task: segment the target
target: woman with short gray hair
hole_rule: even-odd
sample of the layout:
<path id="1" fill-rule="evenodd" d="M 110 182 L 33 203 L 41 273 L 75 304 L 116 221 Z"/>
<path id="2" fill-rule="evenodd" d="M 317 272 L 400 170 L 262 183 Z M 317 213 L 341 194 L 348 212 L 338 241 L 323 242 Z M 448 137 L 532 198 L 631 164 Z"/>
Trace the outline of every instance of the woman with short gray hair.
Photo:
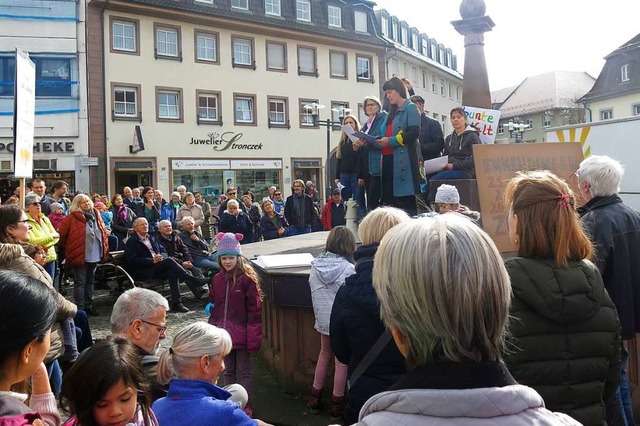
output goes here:
<path id="1" fill-rule="evenodd" d="M 548 412 L 540 395 L 527 386 L 517 384 L 502 361 L 511 296 L 509 277 L 498 250 L 488 235 L 478 227 L 459 215 L 449 214 L 431 218 L 419 219 L 398 225 L 383 238 L 376 256 L 373 273 L 373 284 L 381 304 L 381 314 L 410 370 L 387 391 L 370 398 L 360 412 L 360 425 L 423 425 L 428 423 L 478 425 L 482 424 L 503 425 L 580 425 L 565 414 Z"/>

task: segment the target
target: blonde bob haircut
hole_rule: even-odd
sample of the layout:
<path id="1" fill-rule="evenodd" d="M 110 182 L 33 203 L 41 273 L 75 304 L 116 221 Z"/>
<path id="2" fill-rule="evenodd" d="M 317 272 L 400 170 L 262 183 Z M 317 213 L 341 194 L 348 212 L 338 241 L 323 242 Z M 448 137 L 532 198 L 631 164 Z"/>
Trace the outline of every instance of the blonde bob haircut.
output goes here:
<path id="1" fill-rule="evenodd" d="M 516 214 L 518 219 L 518 226 L 515 232 L 518 238 L 518 256 L 538 259 L 553 258 L 557 267 L 566 267 L 569 261 L 578 261 L 591 258 L 593 253 L 593 246 L 583 229 L 575 207 L 576 203 L 574 195 L 566 182 L 549 171 L 542 170 L 538 171 L 519 172 L 507 185 L 505 195 L 506 204 L 509 208 L 509 215 Z"/>
<path id="2" fill-rule="evenodd" d="M 158 379 L 159 383 L 164 384 L 168 383 L 172 378 L 183 377 L 191 368 L 195 368 L 195 362 L 203 356 L 216 357 L 220 356 L 224 357 L 229 354 L 232 348 L 232 341 L 229 333 L 225 330 L 202 321 L 199 321 L 183 327 L 175 336 L 171 347 L 163 352 L 159 360 L 157 368 Z"/>
<path id="3" fill-rule="evenodd" d="M 400 209 L 392 207 L 379 207 L 368 213 L 360 224 L 358 230 L 358 235 L 363 245 L 368 245 L 380 242 L 386 233 L 397 224 L 411 220 L 406 212 Z"/>
<path id="4" fill-rule="evenodd" d="M 385 235 L 375 257 L 373 273 L 373 285 L 381 303 L 381 316 L 386 325 L 394 328 L 405 337 L 407 363 L 410 367 L 439 362 L 487 362 L 500 360 L 505 346 L 505 336 L 511 297 L 511 289 L 509 277 L 499 252 L 490 237 L 476 225 L 456 212 L 431 218 L 421 218 L 400 224 Z"/>
<path id="5" fill-rule="evenodd" d="M 85 201 L 89 201 L 90 210 L 93 211 L 94 207 L 93 201 L 92 200 L 88 195 L 84 194 L 78 194 L 76 195 L 75 195 L 69 207 L 69 211 L 70 213 L 78 211 L 82 212 L 83 211 L 79 205 Z"/>

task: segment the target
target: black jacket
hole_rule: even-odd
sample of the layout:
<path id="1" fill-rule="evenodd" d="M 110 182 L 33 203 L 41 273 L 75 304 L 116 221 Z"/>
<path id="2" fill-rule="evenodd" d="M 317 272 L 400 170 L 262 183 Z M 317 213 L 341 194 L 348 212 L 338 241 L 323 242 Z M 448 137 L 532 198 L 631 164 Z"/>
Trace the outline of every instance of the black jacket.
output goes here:
<path id="1" fill-rule="evenodd" d="M 481 143 L 477 130 L 469 126 L 459 135 L 454 132 L 447 136 L 444 144 L 443 155 L 449 155 L 449 162 L 453 164 L 453 169 L 463 171 L 472 179 L 475 175 L 475 169 L 472 146 Z"/>
<path id="2" fill-rule="evenodd" d="M 180 265 L 183 262 L 188 261 L 193 262 L 193 259 L 190 253 L 188 248 L 179 236 L 177 231 L 173 231 L 170 239 L 166 238 L 158 232 L 155 237 L 159 244 L 163 246 L 168 256 L 175 258 Z"/>
<path id="3" fill-rule="evenodd" d="M 235 216 L 225 211 L 221 216 L 218 228 L 220 232 L 239 233 L 243 234 L 243 239 L 239 242 L 242 244 L 252 243 L 254 233 L 253 228 L 253 224 L 249 218 L 248 214 L 244 213 L 243 211 L 239 211 L 239 215 Z"/>
<path id="4" fill-rule="evenodd" d="M 335 179 L 339 179 L 341 173 L 345 173 L 350 174 L 357 173 L 358 169 L 358 165 L 361 160 L 363 150 L 354 151 L 352 142 L 347 136 L 345 141 L 339 144 L 338 148 L 340 151 L 340 155 L 337 161 Z"/>
<path id="5" fill-rule="evenodd" d="M 562 412 L 587 425 L 605 425 L 605 402 L 614 397 L 620 376 L 620 327 L 615 308 L 605 289 L 598 269 L 589 261 L 571 261 L 566 268 L 557 268 L 553 259 L 535 259 L 516 257 L 506 261 L 513 291 L 506 362 L 512 375 L 519 383 L 532 387 L 542 396 L 549 410 Z"/>
<path id="6" fill-rule="evenodd" d="M 127 217 L 125 221 L 122 217 L 118 217 L 118 207 L 112 206 L 110 210 L 113 212 L 113 219 L 111 225 L 112 229 L 112 233 L 116 236 L 122 241 L 127 237 L 128 230 L 133 228 L 133 223 L 137 217 L 137 215 L 130 208 L 126 207 L 127 211 Z"/>
<path id="7" fill-rule="evenodd" d="M 264 214 L 260 221 L 260 225 L 261 231 L 265 241 L 278 238 L 287 236 L 286 233 L 281 236 L 277 233 L 279 228 L 274 225 L 270 217 L 266 214 Z M 288 228 L 289 224 L 283 216 L 276 213 L 277 221 L 280 228 Z"/>
<path id="8" fill-rule="evenodd" d="M 421 116 L 421 129 L 419 139 L 422 160 L 427 160 L 439 157 L 444 147 L 444 138 L 442 128 L 439 122 L 429 117 L 424 112 Z"/>
<path id="9" fill-rule="evenodd" d="M 311 226 L 315 217 L 313 199 L 309 196 L 304 193 L 304 221 L 302 221 L 299 215 L 295 213 L 294 203 L 294 199 L 295 195 L 291 195 L 286 199 L 284 215 L 290 225 L 296 227 Z"/>
<path id="10" fill-rule="evenodd" d="M 191 238 L 192 233 L 187 233 L 189 232 L 182 230 L 178 235 L 184 244 L 188 249 L 191 256 L 194 260 L 201 258 L 208 257 L 209 255 L 208 247 L 206 243 L 204 243 L 202 235 L 196 232 L 193 233 L 199 238 L 199 241 L 193 241 Z"/>
<path id="11" fill-rule="evenodd" d="M 637 258 L 640 251 L 640 213 L 623 203 L 618 194 L 604 197 L 595 197 L 577 210 L 596 248 L 596 258 L 595 262 L 599 269 L 606 288 L 617 309 L 622 327 L 622 339 L 629 339 L 634 337 L 635 333 L 640 332 L 640 263 Z"/>
<path id="12" fill-rule="evenodd" d="M 125 256 L 126 270 L 135 280 L 142 281 L 150 281 L 153 277 L 153 258 L 149 250 L 135 231 L 129 238 L 125 245 Z M 163 248 L 152 235 L 148 235 L 155 254 L 166 254 Z"/>
<path id="13" fill-rule="evenodd" d="M 385 331 L 385 327 L 380 318 L 380 304 L 372 284 L 373 258 L 378 248 L 377 244 L 359 247 L 354 254 L 356 273 L 347 278 L 344 285 L 338 290 L 331 313 L 330 328 L 331 346 L 335 355 L 340 362 L 348 365 L 348 376 L 350 377 L 368 351 Z M 392 339 L 347 393 L 345 415 L 346 425 L 357 422 L 360 409 L 370 397 L 386 390 L 406 371 L 405 360 Z"/>

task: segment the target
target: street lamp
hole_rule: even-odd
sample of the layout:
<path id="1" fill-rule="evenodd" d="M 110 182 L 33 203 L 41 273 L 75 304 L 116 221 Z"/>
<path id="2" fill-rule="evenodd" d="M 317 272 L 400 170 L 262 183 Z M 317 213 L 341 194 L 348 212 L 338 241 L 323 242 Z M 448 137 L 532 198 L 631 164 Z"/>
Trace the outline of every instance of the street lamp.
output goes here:
<path id="1" fill-rule="evenodd" d="M 515 122 L 513 119 L 510 119 L 508 123 L 509 137 L 510 139 L 514 139 L 516 143 L 523 143 L 523 137 L 525 132 L 529 127 L 529 125 L 522 121 L 520 121 L 517 117 Z"/>
<path id="2" fill-rule="evenodd" d="M 325 196 L 326 200 L 329 200 L 331 192 L 332 184 L 331 177 L 329 173 L 331 134 L 331 129 L 335 126 L 342 126 L 342 118 L 344 114 L 349 112 L 352 110 L 342 105 L 336 108 L 332 108 L 331 111 L 339 113 L 339 121 L 334 121 L 330 118 L 320 121 L 319 116 L 320 110 L 325 108 L 325 106 L 316 102 L 312 102 L 303 106 L 304 109 L 311 112 L 314 126 L 324 126 L 326 129 L 326 151 L 325 174 L 326 181 Z"/>

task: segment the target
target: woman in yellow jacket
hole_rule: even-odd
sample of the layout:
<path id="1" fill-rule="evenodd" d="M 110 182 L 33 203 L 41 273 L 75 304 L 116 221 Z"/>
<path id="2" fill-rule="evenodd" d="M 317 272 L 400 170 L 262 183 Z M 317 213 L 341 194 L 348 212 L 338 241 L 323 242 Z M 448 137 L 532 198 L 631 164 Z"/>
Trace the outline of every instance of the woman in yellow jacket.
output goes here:
<path id="1" fill-rule="evenodd" d="M 39 245 L 46 248 L 46 255 L 44 267 L 53 280 L 55 276 L 57 255 L 55 250 L 55 246 L 59 240 L 59 235 L 55 230 L 49 219 L 41 212 L 40 196 L 34 194 L 30 194 L 25 197 L 25 208 L 29 222 L 30 228 L 28 235 L 30 244 Z"/>

